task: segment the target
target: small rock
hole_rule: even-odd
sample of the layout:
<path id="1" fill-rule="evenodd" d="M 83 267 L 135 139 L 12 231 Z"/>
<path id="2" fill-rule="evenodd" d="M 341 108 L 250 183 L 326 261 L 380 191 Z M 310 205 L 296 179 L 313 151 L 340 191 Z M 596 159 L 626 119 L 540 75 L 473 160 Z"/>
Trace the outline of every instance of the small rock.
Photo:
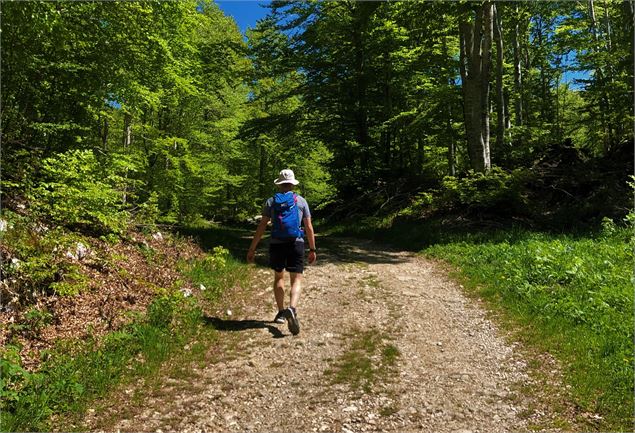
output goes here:
<path id="1" fill-rule="evenodd" d="M 206 289 L 206 287 L 202 284 L 200 284 L 199 288 L 201 291 L 205 291 Z"/>
<path id="2" fill-rule="evenodd" d="M 8 227 L 8 222 L 6 220 L 2 219 L 0 219 L 0 231 L 6 231 Z"/>
<path id="3" fill-rule="evenodd" d="M 76 245 L 76 254 L 75 254 L 78 260 L 81 260 L 87 256 L 89 252 L 87 246 L 80 242 L 79 241 Z"/>
<path id="4" fill-rule="evenodd" d="M 162 232 L 157 232 L 152 235 L 152 238 L 157 241 L 163 241 L 163 237 L 161 233 Z"/>
<path id="5" fill-rule="evenodd" d="M 440 341 L 435 344 L 438 346 L 442 346 L 442 341 L 441 343 Z"/>
<path id="6" fill-rule="evenodd" d="M 229 308 L 226 312 L 227 316 L 232 316 L 232 312 Z"/>
<path id="7" fill-rule="evenodd" d="M 190 289 L 185 288 L 181 288 L 180 291 L 183 295 L 184 297 L 188 297 L 192 295 L 192 293 Z"/>

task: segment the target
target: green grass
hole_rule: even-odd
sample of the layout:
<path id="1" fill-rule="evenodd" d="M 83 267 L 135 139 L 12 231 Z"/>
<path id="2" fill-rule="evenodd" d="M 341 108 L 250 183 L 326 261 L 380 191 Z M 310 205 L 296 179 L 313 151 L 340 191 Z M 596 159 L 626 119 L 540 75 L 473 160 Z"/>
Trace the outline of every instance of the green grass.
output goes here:
<path id="1" fill-rule="evenodd" d="M 109 334 L 101 341 L 74 341 L 60 342 L 57 348 L 47 354 L 47 359 L 35 373 L 29 373 L 21 367 L 17 348 L 12 346 L 4 347 L 0 355 L 0 431 L 45 431 L 60 426 L 51 424 L 51 417 L 71 419 L 80 417 L 90 402 L 105 395 L 119 383 L 130 382 L 139 377 L 151 377 L 169 359 L 179 353 L 187 342 L 200 338 L 207 338 L 205 333 L 209 332 L 202 319 L 201 307 L 198 301 L 192 297 L 185 298 L 179 291 L 169 292 L 165 290 L 163 295 L 154 300 L 148 308 L 146 315 L 138 318 L 131 325 Z M 182 270 L 197 285 L 202 283 L 210 288 L 205 292 L 208 301 L 216 300 L 223 288 L 235 286 L 246 276 L 245 267 L 231 258 L 225 250 L 217 249 L 215 253 L 202 260 L 182 264 Z M 205 347 L 198 342 L 192 349 L 200 352 Z"/>
<path id="2" fill-rule="evenodd" d="M 205 259 L 191 263 L 182 263 L 180 271 L 198 285 L 202 284 L 205 288 L 204 295 L 205 299 L 209 301 L 214 301 L 226 289 L 238 285 L 244 284 L 250 273 L 245 272 L 245 265 L 233 257 L 227 249 L 217 246 L 212 249 L 212 254 L 207 255 Z"/>
<path id="3" fill-rule="evenodd" d="M 333 364 L 332 368 L 326 370 L 325 374 L 331 377 L 332 383 L 347 383 L 354 390 L 362 390 L 367 393 L 371 392 L 374 384 L 386 378 L 392 370 L 400 354 L 396 347 L 385 342 L 386 336 L 374 330 L 353 332 L 346 337 L 351 341 L 349 349 L 342 354 Z"/>

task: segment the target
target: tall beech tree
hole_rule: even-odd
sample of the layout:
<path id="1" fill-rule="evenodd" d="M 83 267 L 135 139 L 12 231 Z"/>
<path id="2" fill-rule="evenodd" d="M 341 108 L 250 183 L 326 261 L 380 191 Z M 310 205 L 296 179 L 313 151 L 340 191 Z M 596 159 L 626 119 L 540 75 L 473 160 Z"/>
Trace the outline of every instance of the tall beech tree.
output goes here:
<path id="1" fill-rule="evenodd" d="M 491 1 L 485 1 L 481 5 L 464 12 L 459 23 L 460 41 L 460 68 L 462 83 L 465 127 L 468 152 L 472 169 L 479 171 L 487 171 L 491 168 L 490 149 L 490 120 L 489 116 L 490 102 L 490 80 L 492 44 L 494 30 L 494 6 Z"/>

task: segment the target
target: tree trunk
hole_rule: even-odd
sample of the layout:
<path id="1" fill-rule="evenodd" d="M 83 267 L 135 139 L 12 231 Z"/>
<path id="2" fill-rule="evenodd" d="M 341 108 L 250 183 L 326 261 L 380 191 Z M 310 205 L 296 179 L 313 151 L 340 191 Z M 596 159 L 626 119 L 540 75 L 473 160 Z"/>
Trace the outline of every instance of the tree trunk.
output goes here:
<path id="1" fill-rule="evenodd" d="M 124 124 L 123 145 L 124 153 L 128 154 L 127 153 L 129 146 L 130 148 L 132 138 L 131 131 L 132 116 L 128 113 L 125 113 L 124 118 Z M 128 169 L 126 168 L 124 176 L 125 181 L 124 182 L 124 188 L 122 200 L 123 204 L 126 204 L 127 200 L 127 189 Z"/>
<path id="2" fill-rule="evenodd" d="M 605 130 L 604 149 L 606 153 L 610 149 L 612 142 L 612 130 L 611 123 L 608 117 L 608 112 L 610 114 L 611 106 L 608 94 L 606 90 L 606 82 L 605 75 L 600 64 L 598 64 L 596 68 L 596 78 L 598 82 L 598 86 L 601 90 L 600 101 L 600 110 Z M 597 22 L 595 13 L 594 0 L 589 0 L 588 5 L 589 10 L 590 28 L 595 43 L 594 50 L 599 53 L 600 47 Z"/>
<path id="3" fill-rule="evenodd" d="M 480 9 L 476 10 L 476 17 L 473 23 L 467 22 L 467 17 L 463 17 L 459 24 L 460 36 L 460 67 L 464 105 L 464 111 L 467 145 L 471 166 L 476 171 L 483 172 L 488 171 L 491 167 L 489 143 L 490 132 L 489 125 L 489 82 L 491 59 L 491 47 L 493 36 L 493 6 L 491 1 L 485 1 Z"/>
<path id="4" fill-rule="evenodd" d="M 515 93 L 514 106 L 515 118 L 516 126 L 520 127 L 523 125 L 522 102 L 522 87 L 521 83 L 522 79 L 521 60 L 520 43 L 519 45 L 520 35 L 519 27 L 520 15 L 518 3 L 515 3 L 515 20 L 513 36 L 514 69 L 514 89 Z"/>
<path id="5" fill-rule="evenodd" d="M 498 9 L 495 5 L 494 7 L 495 23 L 494 28 L 496 44 L 497 56 L 496 81 L 497 91 L 497 139 L 496 143 L 500 151 L 508 144 L 505 139 L 506 133 L 506 129 L 507 109 L 503 84 L 503 49 L 502 26 L 502 20 L 501 15 L 502 3 Z"/>
<path id="6" fill-rule="evenodd" d="M 384 120 L 388 120 L 392 117 L 393 111 L 392 89 L 391 85 L 392 69 L 392 65 L 389 59 L 389 53 L 385 51 L 384 76 Z M 389 168 L 390 164 L 391 136 L 392 126 L 387 126 L 382 129 L 382 141 L 384 153 L 384 158 L 385 168 Z"/>
<path id="7" fill-rule="evenodd" d="M 448 176 L 456 176 L 456 151 L 455 147 L 454 136 L 452 126 L 452 114 L 451 105 L 448 104 L 447 130 L 449 136 L 448 153 Z"/>
<path id="8" fill-rule="evenodd" d="M 604 0 L 603 3 L 604 11 L 604 15 L 606 31 L 606 48 L 608 52 L 612 52 L 612 31 L 610 19 L 609 14 L 609 7 L 606 0 Z"/>
<path id="9" fill-rule="evenodd" d="M 262 143 L 260 146 L 259 176 L 259 189 L 258 194 L 259 192 L 258 198 L 265 198 L 265 171 L 266 151 L 265 147 Z"/>
<path id="10" fill-rule="evenodd" d="M 359 22 L 364 19 L 359 17 L 353 22 L 352 42 L 354 53 L 355 92 L 355 105 L 354 116 L 356 132 L 356 140 L 359 145 L 360 159 L 360 168 L 362 173 L 366 172 L 368 160 L 368 154 L 370 151 L 370 137 L 368 129 L 368 116 L 366 102 L 366 93 L 367 89 L 366 74 L 366 62 L 363 39 L 363 27 L 365 27 L 365 22 Z M 355 13 L 360 14 L 360 6 L 358 3 L 355 7 Z"/>
<path id="11" fill-rule="evenodd" d="M 446 132 L 448 136 L 448 151 L 447 155 L 448 161 L 448 176 L 455 176 L 456 172 L 456 153 L 452 123 L 452 103 L 450 97 L 447 106 L 448 111 L 446 119 Z M 454 72 L 451 68 L 447 68 L 447 80 L 448 88 L 451 93 L 455 86 Z M 447 40 L 447 34 L 443 39 L 443 51 L 448 58 L 452 56 L 448 49 Z"/>
<path id="12" fill-rule="evenodd" d="M 594 2 L 593 0 L 589 0 L 588 4 L 589 12 L 589 18 L 591 22 L 591 32 L 593 36 L 593 38 L 596 44 L 596 52 L 598 48 L 598 37 L 597 22 L 595 14 Z"/>
<path id="13" fill-rule="evenodd" d="M 104 116 L 103 123 L 103 127 L 101 127 L 101 122 L 100 125 L 100 136 L 102 143 L 102 147 L 104 152 L 107 153 L 107 147 L 109 131 L 109 125 L 108 118 Z"/>
<path id="14" fill-rule="evenodd" d="M 546 65 L 543 57 L 540 57 L 540 75 L 541 91 L 540 112 L 540 116 L 543 122 L 548 121 L 547 116 L 547 85 L 546 80 L 545 69 Z M 538 15 L 537 19 L 538 25 L 536 30 L 537 32 L 538 46 L 541 52 L 543 49 L 543 19 L 541 15 Z"/>

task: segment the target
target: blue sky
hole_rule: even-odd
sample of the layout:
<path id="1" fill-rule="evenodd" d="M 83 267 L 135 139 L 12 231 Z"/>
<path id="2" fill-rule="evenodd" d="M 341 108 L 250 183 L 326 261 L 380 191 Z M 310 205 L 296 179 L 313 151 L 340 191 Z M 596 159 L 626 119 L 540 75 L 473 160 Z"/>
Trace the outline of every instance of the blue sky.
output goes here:
<path id="1" fill-rule="evenodd" d="M 248 27 L 254 27 L 257 21 L 258 20 L 265 17 L 269 10 L 262 6 L 268 3 L 268 1 L 258 0 L 217 0 L 216 2 L 222 11 L 228 16 L 232 16 L 237 23 L 242 33 L 244 34 Z"/>

